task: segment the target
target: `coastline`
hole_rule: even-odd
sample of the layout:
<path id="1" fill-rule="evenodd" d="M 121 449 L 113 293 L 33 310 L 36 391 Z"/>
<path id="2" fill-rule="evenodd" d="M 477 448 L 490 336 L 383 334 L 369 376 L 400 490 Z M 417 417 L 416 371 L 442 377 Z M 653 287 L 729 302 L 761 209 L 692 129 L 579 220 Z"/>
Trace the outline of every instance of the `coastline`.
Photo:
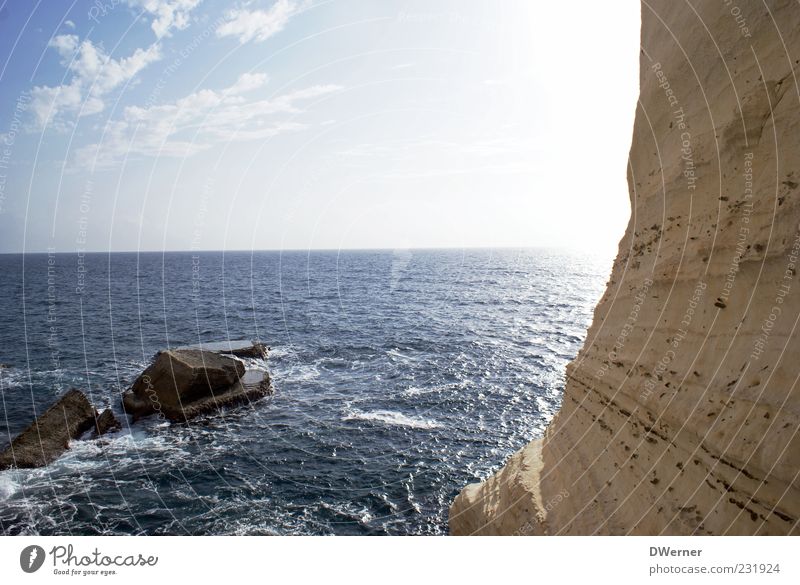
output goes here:
<path id="1" fill-rule="evenodd" d="M 640 90 L 628 174 L 632 213 L 605 293 L 597 306 L 583 349 L 567 368 L 567 384 L 561 409 L 542 437 L 517 452 L 490 480 L 466 487 L 450 506 L 450 534 L 673 534 L 798 534 L 800 513 L 798 397 L 791 361 L 800 349 L 795 327 L 800 309 L 800 283 L 796 283 L 800 197 L 796 176 L 800 155 L 796 129 L 800 123 L 796 67 L 790 56 L 800 52 L 800 15 L 790 2 L 775 2 L 765 12 L 747 11 L 747 37 L 738 18 L 722 3 L 705 2 L 693 9 L 663 1 L 642 3 L 642 48 L 640 58 Z M 563 492 L 569 495 L 547 510 L 545 505 Z"/>

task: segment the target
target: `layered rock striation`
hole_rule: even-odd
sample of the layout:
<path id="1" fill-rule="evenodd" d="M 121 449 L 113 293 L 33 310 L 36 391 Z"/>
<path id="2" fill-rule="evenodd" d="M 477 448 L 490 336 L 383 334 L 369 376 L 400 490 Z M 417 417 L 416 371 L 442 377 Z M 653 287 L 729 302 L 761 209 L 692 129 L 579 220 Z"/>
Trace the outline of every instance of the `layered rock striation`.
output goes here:
<path id="1" fill-rule="evenodd" d="M 797 534 L 800 530 L 800 391 L 798 387 L 800 344 L 800 104 L 800 8 L 789 0 L 760 3 L 643 1 L 640 88 L 628 172 L 632 214 L 583 349 L 569 366 L 562 407 L 543 436 L 521 449 L 488 481 L 465 487 L 449 509 L 451 534 Z"/>

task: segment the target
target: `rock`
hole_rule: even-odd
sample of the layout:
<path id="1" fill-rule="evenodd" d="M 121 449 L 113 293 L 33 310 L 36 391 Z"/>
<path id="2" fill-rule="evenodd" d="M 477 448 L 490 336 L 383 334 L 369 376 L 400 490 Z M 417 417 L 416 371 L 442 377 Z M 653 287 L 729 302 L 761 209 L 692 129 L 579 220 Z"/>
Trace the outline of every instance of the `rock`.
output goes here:
<path id="1" fill-rule="evenodd" d="M 5 365 L 7 364 L 0 363 L 0 369 L 7 369 L 11 366 Z"/>
<path id="2" fill-rule="evenodd" d="M 188 405 L 184 406 L 183 414 L 185 420 L 225 407 L 248 403 L 273 393 L 270 375 L 266 372 L 257 370 L 248 370 L 237 383 L 225 390 L 216 393 L 212 396 L 197 400 Z"/>
<path id="3" fill-rule="evenodd" d="M 228 391 L 236 384 L 245 372 L 245 366 L 239 359 L 214 352 L 196 349 L 162 351 L 157 355 L 153 364 L 148 367 L 123 396 L 123 405 L 127 414 L 133 415 L 134 419 L 152 414 L 161 414 L 169 420 L 180 421 L 188 418 L 184 412 L 194 403 Z"/>
<path id="4" fill-rule="evenodd" d="M 94 437 L 98 437 L 110 432 L 121 430 L 121 424 L 110 409 L 105 409 L 97 418 L 95 422 L 95 430 L 93 434 Z"/>
<path id="5" fill-rule="evenodd" d="M 261 359 L 267 360 L 269 348 L 263 344 L 257 342 L 245 347 L 234 347 L 228 352 L 222 352 L 225 353 L 229 353 L 237 357 Z"/>
<path id="6" fill-rule="evenodd" d="M 71 389 L 60 398 L 47 410 L 13 440 L 9 447 L 0 454 L 0 470 L 11 467 L 26 468 L 41 467 L 57 459 L 69 446 L 70 441 L 78 438 L 94 425 L 96 412 L 84 394 L 76 389 Z"/>
<path id="7" fill-rule="evenodd" d="M 176 348 L 179 350 L 190 349 L 199 349 L 227 355 L 231 355 L 242 358 L 250 358 L 267 360 L 269 348 L 262 343 L 248 340 L 227 340 L 227 341 L 207 343 Z"/>
<path id="8" fill-rule="evenodd" d="M 800 12 L 794 2 L 774 1 L 768 7 L 740 2 L 738 18 L 724 2 L 694 1 L 692 9 L 668 0 L 650 0 L 642 5 L 640 92 L 627 170 L 633 212 L 613 266 L 608 288 L 599 302 L 583 348 L 568 368 L 562 406 L 543 436 L 519 451 L 488 481 L 466 487 L 450 506 L 450 534 L 628 534 L 651 535 L 725 534 L 798 534 L 800 515 L 800 397 L 795 386 L 800 339 L 795 326 L 800 310 L 798 275 L 800 199 L 800 123 L 795 56 L 800 54 Z"/>

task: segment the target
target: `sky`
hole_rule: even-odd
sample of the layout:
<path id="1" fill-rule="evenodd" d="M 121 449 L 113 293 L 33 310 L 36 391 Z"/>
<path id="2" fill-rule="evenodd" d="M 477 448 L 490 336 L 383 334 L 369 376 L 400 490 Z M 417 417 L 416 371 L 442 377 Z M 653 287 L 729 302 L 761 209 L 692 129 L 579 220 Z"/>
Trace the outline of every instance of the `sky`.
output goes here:
<path id="1" fill-rule="evenodd" d="M 0 252 L 417 248 L 460 247 L 548 247 L 614 251 L 631 213 L 625 171 L 638 90 L 639 2 L 445 1 L 293 0 L 212 1 L 208 0 L 0 0 Z"/>

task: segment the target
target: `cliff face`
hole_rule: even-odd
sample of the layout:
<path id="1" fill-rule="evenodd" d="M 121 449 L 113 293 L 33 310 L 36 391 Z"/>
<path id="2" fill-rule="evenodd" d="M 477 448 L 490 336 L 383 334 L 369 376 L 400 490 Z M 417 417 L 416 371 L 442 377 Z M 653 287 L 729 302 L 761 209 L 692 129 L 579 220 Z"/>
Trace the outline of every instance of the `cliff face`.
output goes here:
<path id="1" fill-rule="evenodd" d="M 490 480 L 465 487 L 450 509 L 451 534 L 797 534 L 800 530 L 800 440 L 798 436 L 800 352 L 800 8 L 789 0 L 766 3 L 643 1 L 640 88 L 628 172 L 632 214 L 605 293 L 597 306 L 584 348 L 568 367 L 563 406 L 543 436 L 517 453 Z"/>

